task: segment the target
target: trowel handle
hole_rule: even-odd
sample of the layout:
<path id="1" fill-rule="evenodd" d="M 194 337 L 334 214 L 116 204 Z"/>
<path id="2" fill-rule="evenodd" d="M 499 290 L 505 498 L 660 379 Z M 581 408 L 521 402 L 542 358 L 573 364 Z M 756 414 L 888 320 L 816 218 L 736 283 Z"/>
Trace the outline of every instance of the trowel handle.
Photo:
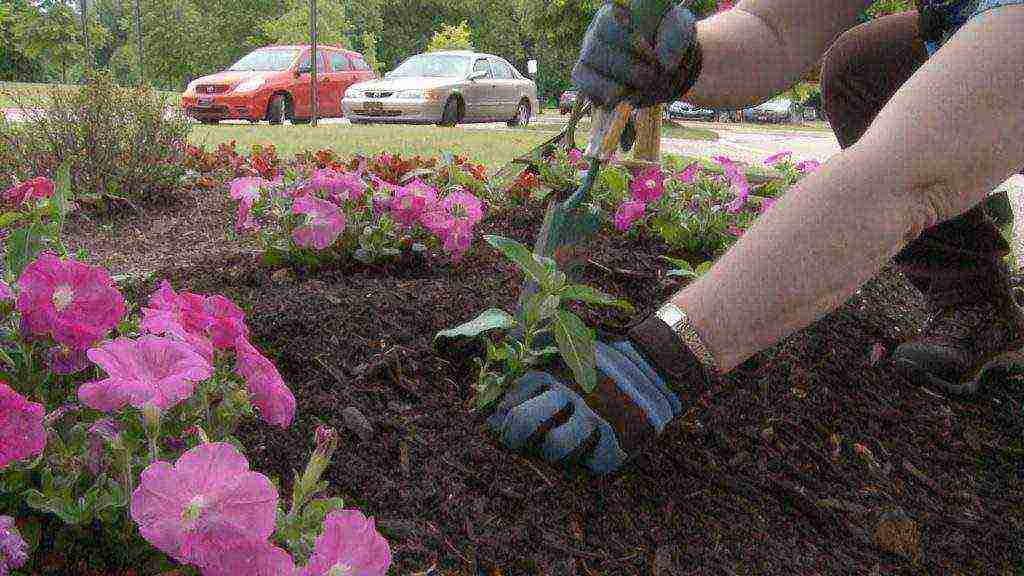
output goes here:
<path id="1" fill-rule="evenodd" d="M 583 157 L 591 160 L 595 159 L 602 163 L 606 163 L 610 161 L 619 145 L 622 134 L 628 122 L 634 106 L 628 102 L 622 102 L 613 109 L 609 110 L 596 106 L 592 106 L 592 129 L 588 146 Z"/>

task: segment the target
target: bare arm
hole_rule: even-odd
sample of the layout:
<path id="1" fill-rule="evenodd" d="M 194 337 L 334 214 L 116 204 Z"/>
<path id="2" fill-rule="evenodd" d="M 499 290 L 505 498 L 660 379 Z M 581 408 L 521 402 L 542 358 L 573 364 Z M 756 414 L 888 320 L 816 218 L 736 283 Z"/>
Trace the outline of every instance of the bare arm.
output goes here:
<path id="1" fill-rule="evenodd" d="M 889 101 L 857 144 L 832 158 L 823 168 L 798 183 L 741 238 L 706 275 L 678 294 L 672 301 L 688 313 L 705 342 L 722 367 L 728 370 L 781 338 L 809 324 L 845 300 L 924 229 L 969 210 L 1024 163 L 1024 81 L 1019 74 L 1024 62 L 1024 4 L 993 9 L 965 25 Z"/>
<path id="2" fill-rule="evenodd" d="M 872 0 L 742 0 L 735 8 L 698 22 L 698 40 L 703 51 L 703 70 L 696 84 L 687 95 L 687 99 L 700 106 L 722 109 L 735 109 L 761 102 L 795 84 L 810 68 L 840 34 L 855 25 L 859 14 L 870 4 Z"/>

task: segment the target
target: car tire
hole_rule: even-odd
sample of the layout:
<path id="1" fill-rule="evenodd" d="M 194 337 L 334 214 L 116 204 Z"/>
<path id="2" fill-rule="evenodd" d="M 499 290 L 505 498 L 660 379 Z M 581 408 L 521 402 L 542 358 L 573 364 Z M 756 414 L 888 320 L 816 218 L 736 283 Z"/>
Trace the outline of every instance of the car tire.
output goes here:
<path id="1" fill-rule="evenodd" d="M 215 125 L 219 124 L 220 120 L 212 119 L 200 119 L 200 122 L 204 125 Z"/>
<path id="2" fill-rule="evenodd" d="M 449 98 L 444 107 L 441 118 L 438 124 L 444 127 L 455 127 L 461 120 L 461 113 L 459 100 L 455 97 Z"/>
<path id="3" fill-rule="evenodd" d="M 523 99 L 518 105 L 515 117 L 507 121 L 507 125 L 510 127 L 525 127 L 529 125 L 531 117 L 531 112 L 529 102 Z"/>
<path id="4" fill-rule="evenodd" d="M 294 125 L 306 125 L 311 123 L 311 118 L 292 118 L 290 122 Z"/>
<path id="5" fill-rule="evenodd" d="M 278 125 L 282 124 L 288 112 L 289 104 L 287 97 L 282 94 L 275 94 L 268 104 L 266 116 L 267 121 L 272 125 Z"/>

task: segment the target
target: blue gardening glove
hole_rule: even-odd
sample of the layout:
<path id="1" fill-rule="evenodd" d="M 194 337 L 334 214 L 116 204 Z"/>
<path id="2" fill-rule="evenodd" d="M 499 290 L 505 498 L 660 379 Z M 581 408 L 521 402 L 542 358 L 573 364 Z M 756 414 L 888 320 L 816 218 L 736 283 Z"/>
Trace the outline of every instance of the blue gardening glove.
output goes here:
<path id="1" fill-rule="evenodd" d="M 701 68 L 701 52 L 697 43 L 696 18 L 688 9 L 675 5 L 674 0 L 618 0 L 606 4 L 598 11 L 585 36 L 580 55 L 572 73 L 572 79 L 580 91 L 600 107 L 610 109 L 625 100 L 641 108 L 676 100 L 695 83 Z"/>
<path id="2" fill-rule="evenodd" d="M 536 445 L 544 459 L 553 462 L 579 461 L 597 475 L 616 471 L 628 459 L 629 454 L 658 435 L 681 410 L 680 400 L 656 371 L 641 355 L 629 340 L 608 344 L 596 342 L 596 359 L 599 385 L 585 398 L 575 386 L 571 373 L 557 376 L 546 372 L 530 372 L 518 380 L 507 393 L 488 420 L 489 427 L 496 432 L 505 446 L 518 451 Z"/>

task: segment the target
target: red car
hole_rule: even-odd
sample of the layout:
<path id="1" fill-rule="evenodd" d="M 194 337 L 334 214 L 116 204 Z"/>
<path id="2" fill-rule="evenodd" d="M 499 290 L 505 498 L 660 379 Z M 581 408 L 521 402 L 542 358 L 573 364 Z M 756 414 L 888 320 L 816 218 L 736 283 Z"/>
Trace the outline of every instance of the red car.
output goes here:
<path id="1" fill-rule="evenodd" d="M 237 119 L 255 122 L 266 120 L 273 124 L 281 124 L 285 118 L 296 124 L 309 122 L 312 115 L 312 88 L 310 78 L 310 62 L 311 48 L 307 45 L 265 47 L 252 51 L 225 71 L 197 79 L 190 83 L 181 98 L 181 104 L 187 114 L 206 124 L 214 124 L 222 120 Z M 332 46 L 318 46 L 317 85 L 318 89 L 318 117 L 343 117 L 341 102 L 348 87 L 356 83 L 377 78 L 360 53 Z"/>

